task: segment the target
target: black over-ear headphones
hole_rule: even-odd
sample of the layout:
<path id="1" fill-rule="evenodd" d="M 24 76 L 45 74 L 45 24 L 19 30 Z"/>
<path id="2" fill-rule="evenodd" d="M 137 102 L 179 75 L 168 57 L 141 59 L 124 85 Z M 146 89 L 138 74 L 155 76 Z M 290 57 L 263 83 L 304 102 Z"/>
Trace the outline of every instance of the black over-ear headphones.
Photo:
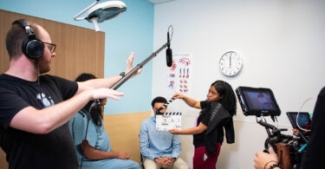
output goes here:
<path id="1" fill-rule="evenodd" d="M 23 28 L 28 36 L 23 42 L 22 45 L 22 52 L 28 57 L 32 59 L 36 59 L 40 58 L 43 54 L 44 50 L 44 46 L 43 42 L 36 38 L 35 34 L 30 25 L 25 19 L 20 19 L 13 22 L 12 25 L 17 24 L 18 24 L 23 27 Z"/>

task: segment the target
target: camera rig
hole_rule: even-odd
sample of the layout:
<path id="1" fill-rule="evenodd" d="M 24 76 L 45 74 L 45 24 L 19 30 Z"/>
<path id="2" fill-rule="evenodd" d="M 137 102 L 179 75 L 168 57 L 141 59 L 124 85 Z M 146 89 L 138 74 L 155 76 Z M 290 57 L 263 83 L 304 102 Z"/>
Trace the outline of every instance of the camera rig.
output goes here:
<path id="1" fill-rule="evenodd" d="M 265 147 L 264 152 L 268 153 L 268 150 L 269 146 L 273 146 L 272 147 L 277 154 L 279 159 L 279 163 L 280 163 L 283 169 L 298 169 L 300 168 L 300 164 L 304 155 L 305 151 L 305 149 L 308 143 L 308 139 L 307 138 L 300 130 L 299 135 L 300 136 L 295 136 L 283 134 L 280 132 L 287 131 L 287 129 L 281 129 L 274 126 L 266 122 L 265 117 L 261 116 L 260 118 L 256 117 L 256 119 L 257 123 L 264 127 L 265 127 L 268 136 L 265 141 L 264 146 Z"/>
<path id="2" fill-rule="evenodd" d="M 288 135 L 281 133 L 288 130 L 286 129 L 280 129 L 273 125 L 268 123 L 265 118 L 266 116 L 270 116 L 274 123 L 276 119 L 282 113 L 277 103 L 273 93 L 271 89 L 267 88 L 256 88 L 240 86 L 236 89 L 236 94 L 240 104 L 243 112 L 245 116 L 256 116 L 256 122 L 265 128 L 268 136 L 265 141 L 264 146 L 265 147 L 264 152 L 268 153 L 269 146 L 271 146 L 277 154 L 279 159 L 279 162 L 283 169 L 299 169 L 303 156 L 304 158 L 305 149 L 308 144 L 308 140 L 304 132 L 300 130 L 298 136 Z"/>

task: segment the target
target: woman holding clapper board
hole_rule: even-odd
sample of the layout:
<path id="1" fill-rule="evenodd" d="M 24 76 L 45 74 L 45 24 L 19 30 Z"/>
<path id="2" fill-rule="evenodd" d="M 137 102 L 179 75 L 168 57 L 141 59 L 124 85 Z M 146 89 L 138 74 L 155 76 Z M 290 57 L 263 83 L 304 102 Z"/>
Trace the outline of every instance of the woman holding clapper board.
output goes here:
<path id="1" fill-rule="evenodd" d="M 233 121 L 232 117 L 236 114 L 237 105 L 236 107 L 236 99 L 235 94 L 230 84 L 226 82 L 221 80 L 217 80 L 211 84 L 207 94 L 207 99 L 203 101 L 198 101 L 179 93 L 174 94 L 173 98 L 182 99 L 185 103 L 191 107 L 196 108 L 201 110 L 200 114 L 197 120 L 197 126 L 190 128 L 181 130 L 177 129 L 173 129 L 169 130 L 170 133 L 175 134 L 187 135 L 192 134 L 194 142 L 195 150 L 193 160 L 193 169 L 215 169 L 215 168 L 220 151 L 223 140 L 224 135 L 226 135 L 226 139 L 228 144 L 234 143 L 234 136 L 235 138 L 234 130 Z M 207 155 L 206 159 L 203 157 Z"/>

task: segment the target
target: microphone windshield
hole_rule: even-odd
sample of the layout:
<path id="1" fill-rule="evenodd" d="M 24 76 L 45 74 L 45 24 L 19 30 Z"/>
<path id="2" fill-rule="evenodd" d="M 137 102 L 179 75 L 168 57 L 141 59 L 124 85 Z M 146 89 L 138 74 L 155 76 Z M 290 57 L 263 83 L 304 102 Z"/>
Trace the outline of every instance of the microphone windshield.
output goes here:
<path id="1" fill-rule="evenodd" d="M 166 53 L 166 62 L 168 67 L 171 67 L 173 61 L 172 56 L 172 50 L 169 48 L 167 48 Z"/>

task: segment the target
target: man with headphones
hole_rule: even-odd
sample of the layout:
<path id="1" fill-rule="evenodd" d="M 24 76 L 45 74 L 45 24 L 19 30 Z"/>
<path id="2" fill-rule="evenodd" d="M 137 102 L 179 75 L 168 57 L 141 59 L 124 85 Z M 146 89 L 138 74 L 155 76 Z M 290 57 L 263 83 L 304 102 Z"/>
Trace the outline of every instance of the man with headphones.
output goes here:
<path id="1" fill-rule="evenodd" d="M 78 169 L 78 162 L 76 153 L 67 122 L 71 118 L 91 100 L 107 98 L 118 99 L 124 94 L 109 88 L 115 83 L 122 78 L 124 74 L 132 70 L 134 57 L 132 52 L 128 58 L 126 71 L 120 75 L 103 79 L 95 79 L 84 82 L 74 82 L 56 76 L 48 75 L 40 75 L 50 71 L 51 67 L 51 60 L 55 55 L 55 51 L 56 45 L 52 43 L 49 33 L 42 26 L 35 24 L 29 24 L 24 18 L 13 22 L 6 36 L 6 45 L 10 60 L 10 64 L 8 70 L 0 75 L 0 146 L 6 153 L 10 169 L 32 168 L 35 169 Z M 141 72 L 140 69 L 137 74 Z"/>

